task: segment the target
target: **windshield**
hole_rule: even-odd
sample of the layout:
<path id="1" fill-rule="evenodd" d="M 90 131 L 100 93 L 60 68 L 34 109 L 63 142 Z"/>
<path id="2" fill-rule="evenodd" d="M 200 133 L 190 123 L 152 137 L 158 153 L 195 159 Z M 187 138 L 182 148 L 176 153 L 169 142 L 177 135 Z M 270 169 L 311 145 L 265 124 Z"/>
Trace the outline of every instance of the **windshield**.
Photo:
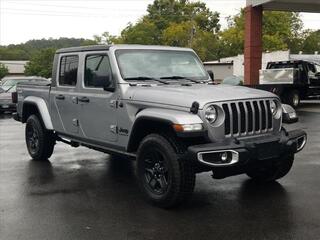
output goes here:
<path id="1" fill-rule="evenodd" d="M 159 50 L 117 50 L 116 54 L 118 63 L 121 73 L 123 79 L 132 80 L 138 80 L 143 78 L 158 79 L 164 78 L 170 80 L 172 76 L 172 80 L 184 79 L 203 80 L 208 80 L 208 76 L 197 56 L 193 52 L 185 51 Z"/>

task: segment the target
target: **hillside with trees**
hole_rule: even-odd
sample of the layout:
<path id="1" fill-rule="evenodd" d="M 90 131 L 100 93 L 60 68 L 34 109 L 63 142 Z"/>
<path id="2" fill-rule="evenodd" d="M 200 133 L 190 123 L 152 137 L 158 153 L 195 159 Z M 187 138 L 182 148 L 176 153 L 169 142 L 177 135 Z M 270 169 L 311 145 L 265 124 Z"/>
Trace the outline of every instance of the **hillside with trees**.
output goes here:
<path id="1" fill-rule="evenodd" d="M 0 46 L 0 60 L 30 60 L 34 56 L 40 53 L 40 51 L 44 49 L 49 48 L 57 49 L 66 47 L 79 46 L 97 44 L 94 40 L 83 39 L 69 38 L 61 38 L 57 39 L 52 39 L 30 40 L 25 43 L 13 45 L 13 44 L 6 46 Z"/>

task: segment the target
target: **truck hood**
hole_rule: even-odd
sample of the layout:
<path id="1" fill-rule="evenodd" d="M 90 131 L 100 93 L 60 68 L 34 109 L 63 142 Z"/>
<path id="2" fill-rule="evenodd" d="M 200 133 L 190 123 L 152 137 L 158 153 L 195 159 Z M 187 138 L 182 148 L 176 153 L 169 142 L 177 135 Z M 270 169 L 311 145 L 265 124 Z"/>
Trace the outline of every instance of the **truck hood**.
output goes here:
<path id="1" fill-rule="evenodd" d="M 269 98 L 275 97 L 277 96 L 267 91 L 263 91 L 246 87 L 235 86 L 225 85 L 217 85 L 195 84 L 191 86 L 186 86 L 176 85 L 170 84 L 172 85 L 141 86 L 131 87 L 130 88 L 127 95 L 128 99 L 135 101 L 150 102 L 160 104 L 173 105 L 181 107 L 191 107 L 192 103 L 196 100 L 199 104 L 201 109 L 208 103 L 227 101 L 246 99 Z"/>

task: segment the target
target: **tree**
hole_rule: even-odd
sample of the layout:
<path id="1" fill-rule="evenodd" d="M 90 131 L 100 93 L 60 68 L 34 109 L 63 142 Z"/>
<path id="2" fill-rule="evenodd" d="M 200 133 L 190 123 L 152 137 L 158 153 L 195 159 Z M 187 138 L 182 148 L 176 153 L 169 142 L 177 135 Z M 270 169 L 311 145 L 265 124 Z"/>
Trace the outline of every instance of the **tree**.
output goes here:
<path id="1" fill-rule="evenodd" d="M 103 34 L 99 36 L 100 35 L 94 35 L 94 40 L 92 41 L 96 44 L 105 44 L 109 45 L 114 43 L 114 40 L 116 37 L 109 34 L 109 32 L 104 32 Z"/>
<path id="2" fill-rule="evenodd" d="M 305 40 L 303 43 L 302 50 L 304 53 L 313 54 L 317 51 L 320 52 L 320 30 L 316 31 L 307 31 L 306 35 L 307 35 Z"/>
<path id="3" fill-rule="evenodd" d="M 0 60 L 28 60 L 34 55 L 39 53 L 40 50 L 48 48 L 53 48 L 57 49 L 62 48 L 80 46 L 97 44 L 96 40 L 85 39 L 79 38 L 81 39 L 73 38 L 63 38 L 55 39 L 49 38 L 51 39 L 30 40 L 25 43 L 21 44 L 16 44 L 18 45 L 11 44 L 7 46 L 0 46 Z"/>
<path id="4" fill-rule="evenodd" d="M 160 37 L 159 37 L 161 34 L 159 30 L 153 22 L 147 19 L 144 19 L 135 24 L 136 25 L 130 24 L 121 32 L 121 36 L 117 38 L 113 38 L 113 42 L 118 43 L 133 44 L 137 44 L 154 45 L 161 44 Z"/>
<path id="5" fill-rule="evenodd" d="M 50 78 L 52 74 L 52 65 L 56 49 L 52 48 L 47 48 L 49 49 L 44 49 L 39 52 L 38 54 L 34 55 L 26 65 L 25 70 L 25 75 L 30 76 L 34 75 L 35 76 L 41 76 L 46 78 Z"/>
<path id="6" fill-rule="evenodd" d="M 9 69 L 2 63 L 0 63 L 0 80 L 4 77 L 9 73 Z"/>
<path id="7" fill-rule="evenodd" d="M 216 51 L 218 51 L 210 46 L 217 46 L 217 34 L 220 30 L 219 17 L 219 13 L 210 11 L 206 6 L 206 4 L 201 2 L 193 2 L 186 0 L 155 0 L 154 3 L 149 5 L 147 9 L 147 15 L 143 16 L 136 24 L 129 23 L 128 25 L 121 33 L 119 37 L 111 36 L 108 33 L 101 36 L 96 36 L 95 38 L 98 42 L 136 44 L 157 45 L 167 45 L 185 47 L 191 47 L 198 51 L 202 51 L 200 55 L 203 60 L 208 60 L 209 57 L 217 56 Z M 209 53 L 207 50 L 214 51 Z"/>
<path id="8" fill-rule="evenodd" d="M 298 13 L 284 12 L 279 12 L 265 11 L 263 14 L 263 51 L 271 51 L 292 49 L 294 53 L 300 47 L 303 40 L 303 33 L 302 35 L 303 24 L 299 14 Z M 229 18 L 229 25 L 227 29 L 221 33 L 221 48 L 225 56 L 230 56 L 240 54 L 242 54 L 244 50 L 244 40 L 245 20 L 245 16 L 243 8 L 240 13 L 234 16 Z"/>
<path id="9" fill-rule="evenodd" d="M 155 24 L 161 32 L 173 23 L 179 23 L 194 20 L 201 30 L 212 32 L 217 32 L 220 30 L 219 19 L 219 13 L 210 11 L 203 2 L 191 2 L 187 0 L 155 0 L 154 3 L 149 5 L 147 9 L 148 14 L 143 19 L 148 19 Z"/>
<path id="10" fill-rule="evenodd" d="M 205 61 L 207 60 L 218 59 L 219 55 L 218 40 L 218 36 L 212 33 L 201 29 L 198 25 L 191 21 L 179 23 L 173 23 L 166 28 L 163 34 L 163 43 L 166 45 L 183 47 L 187 46 L 193 48 L 197 52 L 201 59 Z"/>

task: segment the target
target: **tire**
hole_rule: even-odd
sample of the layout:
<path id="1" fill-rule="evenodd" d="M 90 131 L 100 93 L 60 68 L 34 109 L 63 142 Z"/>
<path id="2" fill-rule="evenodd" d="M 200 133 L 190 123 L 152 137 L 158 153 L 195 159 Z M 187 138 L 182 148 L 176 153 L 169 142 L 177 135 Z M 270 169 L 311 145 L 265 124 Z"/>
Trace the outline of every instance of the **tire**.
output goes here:
<path id="1" fill-rule="evenodd" d="M 137 157 L 137 174 L 139 185 L 148 201 L 161 208 L 171 208 L 180 204 L 189 199 L 193 192 L 195 184 L 195 174 L 191 163 L 182 159 L 178 156 L 183 153 L 184 149 L 180 147 L 178 143 L 174 138 L 170 138 L 155 134 L 150 134 L 143 139 L 139 147 Z"/>
<path id="2" fill-rule="evenodd" d="M 286 102 L 294 108 L 298 108 L 300 104 L 301 99 L 299 91 L 295 90 L 293 90 L 289 92 L 287 96 Z"/>
<path id="3" fill-rule="evenodd" d="M 31 157 L 35 160 L 41 161 L 45 161 L 49 159 L 51 156 L 53 152 L 55 143 L 55 137 L 53 133 L 54 132 L 48 131 L 46 130 L 43 125 L 40 119 L 36 115 L 32 115 L 27 119 L 25 133 L 25 138 L 28 151 Z"/>
<path id="4" fill-rule="evenodd" d="M 292 155 L 278 161 L 270 166 L 258 169 L 256 168 L 251 170 L 246 174 L 251 178 L 259 182 L 272 182 L 282 178 L 287 175 L 290 171 L 293 165 L 294 160 L 294 156 Z"/>

